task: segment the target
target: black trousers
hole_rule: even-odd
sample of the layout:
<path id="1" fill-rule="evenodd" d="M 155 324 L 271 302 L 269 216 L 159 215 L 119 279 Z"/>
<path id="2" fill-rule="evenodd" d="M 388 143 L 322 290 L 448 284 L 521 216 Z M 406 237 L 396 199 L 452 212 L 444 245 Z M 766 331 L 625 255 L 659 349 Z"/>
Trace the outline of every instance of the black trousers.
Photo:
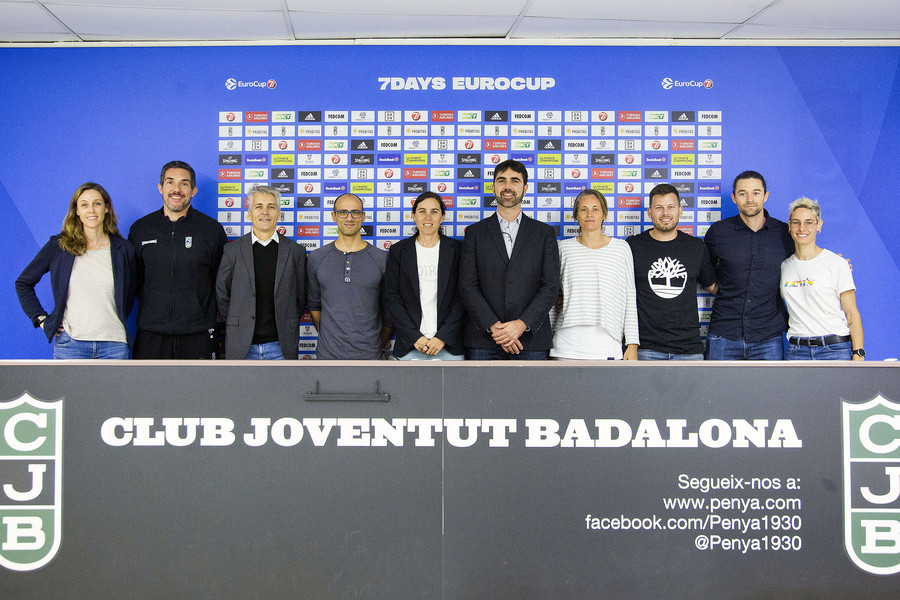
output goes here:
<path id="1" fill-rule="evenodd" d="M 215 330 L 179 335 L 167 335 L 138 329 L 135 339 L 132 355 L 132 359 L 215 359 L 218 348 L 218 342 Z"/>

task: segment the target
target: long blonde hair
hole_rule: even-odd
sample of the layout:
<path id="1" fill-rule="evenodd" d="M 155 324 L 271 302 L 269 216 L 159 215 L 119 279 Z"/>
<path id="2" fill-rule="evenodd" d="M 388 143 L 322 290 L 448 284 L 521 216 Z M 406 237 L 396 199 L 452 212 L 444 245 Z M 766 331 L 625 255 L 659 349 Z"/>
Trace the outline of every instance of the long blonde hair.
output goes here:
<path id="1" fill-rule="evenodd" d="M 105 214 L 103 222 L 103 230 L 105 234 L 112 236 L 118 234 L 117 225 L 117 217 L 113 208 L 110 196 L 104 188 L 99 184 L 91 182 L 86 182 L 77 188 L 70 201 L 68 210 L 63 222 L 61 231 L 59 235 L 59 245 L 61 249 L 77 256 L 85 253 L 87 248 L 87 240 L 84 234 L 84 227 L 77 213 L 77 205 L 80 197 L 86 190 L 95 190 L 100 193 L 108 210 Z"/>

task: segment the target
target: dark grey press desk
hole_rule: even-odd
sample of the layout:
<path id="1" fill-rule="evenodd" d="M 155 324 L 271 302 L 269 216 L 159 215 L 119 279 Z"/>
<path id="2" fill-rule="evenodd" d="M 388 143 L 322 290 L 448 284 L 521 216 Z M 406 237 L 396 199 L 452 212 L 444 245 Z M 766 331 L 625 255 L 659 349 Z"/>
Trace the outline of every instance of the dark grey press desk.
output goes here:
<path id="1" fill-rule="evenodd" d="M 537 364 L 354 362 L 94 362 L 6 361 L 0 369 L 0 599 L 400 599 L 897 598 L 900 582 L 900 443 L 900 368 L 897 364 L 548 362 Z"/>

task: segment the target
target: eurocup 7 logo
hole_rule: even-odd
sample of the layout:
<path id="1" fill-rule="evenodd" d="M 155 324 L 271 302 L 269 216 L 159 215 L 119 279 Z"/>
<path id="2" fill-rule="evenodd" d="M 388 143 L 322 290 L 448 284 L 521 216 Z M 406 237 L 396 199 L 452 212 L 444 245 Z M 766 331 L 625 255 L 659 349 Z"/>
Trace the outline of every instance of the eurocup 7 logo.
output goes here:
<path id="1" fill-rule="evenodd" d="M 900 573 L 900 405 L 879 395 L 864 404 L 842 403 L 843 415 L 844 521 L 844 540 L 847 553 L 858 567 L 870 573 L 884 575 Z"/>
<path id="2" fill-rule="evenodd" d="M 15 400 L 0 403 L 0 565 L 14 571 L 28 571 L 37 569 L 49 563 L 57 553 L 60 544 L 62 515 L 61 492 L 63 401 L 45 402 L 33 398 L 27 392 Z"/>

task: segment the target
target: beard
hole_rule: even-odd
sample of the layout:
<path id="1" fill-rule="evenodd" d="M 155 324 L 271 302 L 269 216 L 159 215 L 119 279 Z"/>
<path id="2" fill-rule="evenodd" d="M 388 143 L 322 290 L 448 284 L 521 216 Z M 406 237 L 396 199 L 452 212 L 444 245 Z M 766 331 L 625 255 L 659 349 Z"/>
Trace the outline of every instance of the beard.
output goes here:
<path id="1" fill-rule="evenodd" d="M 496 200 L 498 205 L 506 208 L 510 208 L 514 207 L 518 205 L 523 201 L 524 193 L 520 195 L 514 191 L 511 198 L 504 198 L 502 193 L 498 196 L 495 195 Z"/>

